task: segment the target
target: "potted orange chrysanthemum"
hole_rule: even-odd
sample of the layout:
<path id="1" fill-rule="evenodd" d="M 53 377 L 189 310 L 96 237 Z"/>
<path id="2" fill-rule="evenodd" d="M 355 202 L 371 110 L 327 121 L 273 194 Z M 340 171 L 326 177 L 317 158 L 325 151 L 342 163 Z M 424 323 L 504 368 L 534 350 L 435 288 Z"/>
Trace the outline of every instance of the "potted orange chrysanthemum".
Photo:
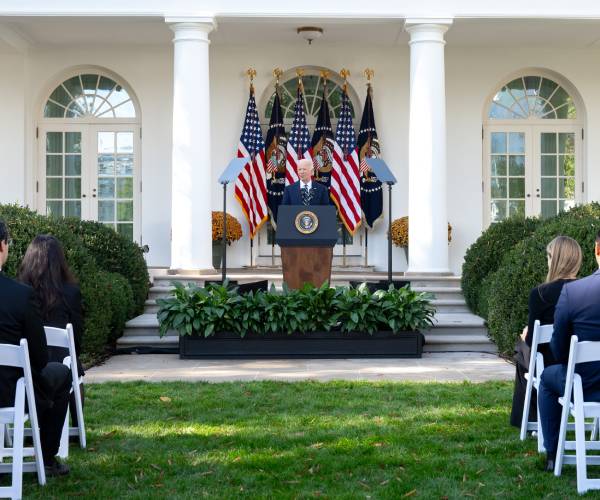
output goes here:
<path id="1" fill-rule="evenodd" d="M 212 211 L 212 231 L 213 253 L 213 266 L 216 270 L 221 268 L 223 254 L 222 251 L 222 243 L 224 222 L 223 217 L 223 212 L 219 211 Z M 228 245 L 235 241 L 239 240 L 242 236 L 242 227 L 238 220 L 233 216 L 227 213 L 226 212 L 227 222 L 227 226 L 226 241 Z"/>

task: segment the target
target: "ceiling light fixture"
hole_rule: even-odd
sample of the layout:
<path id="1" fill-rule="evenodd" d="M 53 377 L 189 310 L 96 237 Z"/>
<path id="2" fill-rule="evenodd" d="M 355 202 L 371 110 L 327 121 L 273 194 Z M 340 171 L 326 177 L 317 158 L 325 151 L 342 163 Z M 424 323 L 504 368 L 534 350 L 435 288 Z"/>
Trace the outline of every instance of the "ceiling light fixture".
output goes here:
<path id="1" fill-rule="evenodd" d="M 319 27 L 304 26 L 297 28 L 297 32 L 303 39 L 307 41 L 309 45 L 313 42 L 312 41 L 321 37 L 323 33 L 323 29 Z"/>

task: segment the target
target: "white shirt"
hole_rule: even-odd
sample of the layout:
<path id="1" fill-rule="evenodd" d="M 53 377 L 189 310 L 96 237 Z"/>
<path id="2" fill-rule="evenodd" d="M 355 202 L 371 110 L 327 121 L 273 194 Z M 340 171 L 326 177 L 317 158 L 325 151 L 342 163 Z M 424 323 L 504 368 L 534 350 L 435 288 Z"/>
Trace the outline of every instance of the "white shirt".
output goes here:
<path id="1" fill-rule="evenodd" d="M 309 179 L 308 183 L 304 183 L 301 179 L 300 182 L 300 187 L 301 191 L 305 186 L 310 192 L 310 190 L 312 186 L 312 181 L 310 180 Z"/>

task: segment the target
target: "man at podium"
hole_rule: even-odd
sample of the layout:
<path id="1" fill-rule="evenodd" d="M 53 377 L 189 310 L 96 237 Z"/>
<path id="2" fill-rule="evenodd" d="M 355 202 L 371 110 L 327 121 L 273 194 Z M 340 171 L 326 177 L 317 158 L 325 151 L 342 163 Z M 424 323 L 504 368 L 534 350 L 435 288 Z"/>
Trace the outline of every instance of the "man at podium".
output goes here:
<path id="1" fill-rule="evenodd" d="M 329 196 L 327 188 L 320 183 L 312 181 L 312 172 L 313 166 L 311 161 L 307 159 L 302 159 L 298 161 L 297 169 L 300 180 L 290 185 L 285 187 L 282 203 L 282 205 L 329 205 Z"/>

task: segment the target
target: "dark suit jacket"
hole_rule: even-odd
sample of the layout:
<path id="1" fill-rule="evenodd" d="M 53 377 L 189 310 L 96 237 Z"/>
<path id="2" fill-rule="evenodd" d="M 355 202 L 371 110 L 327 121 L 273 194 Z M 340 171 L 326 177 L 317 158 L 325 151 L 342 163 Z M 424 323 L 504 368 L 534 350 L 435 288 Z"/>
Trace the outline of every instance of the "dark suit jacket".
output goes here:
<path id="1" fill-rule="evenodd" d="M 309 205 L 329 205 L 329 193 L 327 188 L 318 182 L 312 180 L 311 192 L 312 196 Z M 285 187 L 282 203 L 284 205 L 303 205 L 300 189 L 300 181 L 295 182 L 295 183 Z"/>
<path id="2" fill-rule="evenodd" d="M 555 309 L 554 322 L 554 330 L 550 346 L 556 360 L 565 365 L 568 361 L 570 342 L 570 336 L 576 335 L 579 341 L 600 341 L 600 271 L 596 271 L 593 275 L 564 285 Z M 584 389 L 591 389 L 594 385 L 596 389 L 600 383 L 600 362 L 592 362 L 578 365 L 575 371 L 581 375 Z"/>
<path id="3" fill-rule="evenodd" d="M 75 346 L 78 357 L 81 352 L 81 346 L 83 331 L 82 301 L 80 289 L 77 285 L 65 284 L 63 288 L 64 300 L 51 309 L 44 320 L 44 325 L 59 328 L 65 328 L 68 323 L 73 324 Z M 51 361 L 61 362 L 68 354 L 68 350 L 60 348 L 49 347 L 49 356 Z M 83 376 L 83 368 L 78 358 L 78 366 L 79 374 Z"/>
<path id="4" fill-rule="evenodd" d="M 40 372 L 48 362 L 48 352 L 45 334 L 36 298 L 32 289 L 25 285 L 15 282 L 0 272 L 0 343 L 7 344 L 19 345 L 21 339 L 27 339 L 32 373 L 34 381 L 37 403 L 42 404 L 48 401 L 47 395 L 51 393 L 44 379 L 40 376 Z M 22 375 L 22 370 L 8 367 L 0 367 L 0 406 L 13 406 L 16 382 Z"/>

